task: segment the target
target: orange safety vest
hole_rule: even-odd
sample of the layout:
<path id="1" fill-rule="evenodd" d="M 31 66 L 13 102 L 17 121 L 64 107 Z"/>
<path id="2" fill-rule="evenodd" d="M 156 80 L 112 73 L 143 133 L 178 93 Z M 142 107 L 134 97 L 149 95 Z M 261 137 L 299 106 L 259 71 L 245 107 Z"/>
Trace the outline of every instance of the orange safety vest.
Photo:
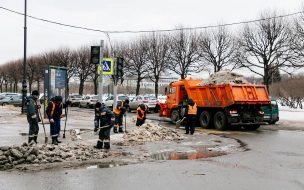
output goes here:
<path id="1" fill-rule="evenodd" d="M 118 106 L 116 106 L 113 111 L 115 113 L 113 114 L 119 115 L 121 111 L 121 110 L 116 107 Z M 120 106 L 121 107 L 123 107 L 124 106 L 123 101 Z"/>
<path id="2" fill-rule="evenodd" d="M 136 115 L 138 119 L 143 120 L 143 118 L 145 115 L 145 111 L 143 110 L 139 107 L 138 106 L 136 113 Z M 138 114 L 138 109 L 142 114 L 141 118 Z"/>
<path id="3" fill-rule="evenodd" d="M 196 104 L 192 105 L 194 106 L 188 105 L 188 114 L 195 115 L 197 114 L 197 105 Z"/>
<path id="4" fill-rule="evenodd" d="M 56 106 L 54 102 L 50 102 L 52 103 L 52 108 L 50 112 L 51 115 L 53 115 L 55 109 L 55 105 Z M 60 105 L 59 105 L 61 109 L 63 109 L 63 105 L 61 102 Z M 61 119 L 63 117 L 61 112 L 60 117 Z M 48 116 L 47 117 L 48 119 Z"/>

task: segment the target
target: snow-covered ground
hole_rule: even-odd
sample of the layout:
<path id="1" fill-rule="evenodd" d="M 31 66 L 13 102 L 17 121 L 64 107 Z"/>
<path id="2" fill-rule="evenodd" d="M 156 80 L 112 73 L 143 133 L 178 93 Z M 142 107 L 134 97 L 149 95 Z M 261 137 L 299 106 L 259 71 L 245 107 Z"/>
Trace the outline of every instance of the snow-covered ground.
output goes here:
<path id="1" fill-rule="evenodd" d="M 281 106 L 279 103 L 279 119 L 281 120 L 285 120 L 300 121 L 304 121 L 304 109 L 298 109 L 300 108 L 296 109 L 290 108 L 287 106 Z"/>

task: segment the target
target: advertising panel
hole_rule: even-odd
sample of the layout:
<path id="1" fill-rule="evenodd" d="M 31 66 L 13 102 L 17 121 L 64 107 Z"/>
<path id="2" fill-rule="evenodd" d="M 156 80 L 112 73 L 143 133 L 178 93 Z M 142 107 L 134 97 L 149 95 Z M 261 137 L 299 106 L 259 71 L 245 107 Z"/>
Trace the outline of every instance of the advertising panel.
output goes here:
<path id="1" fill-rule="evenodd" d="M 49 101 L 56 96 L 62 96 L 63 98 L 64 103 L 67 97 L 67 69 L 63 67 L 51 66 L 45 66 L 44 71 L 44 117 L 46 117 L 46 111 Z"/>

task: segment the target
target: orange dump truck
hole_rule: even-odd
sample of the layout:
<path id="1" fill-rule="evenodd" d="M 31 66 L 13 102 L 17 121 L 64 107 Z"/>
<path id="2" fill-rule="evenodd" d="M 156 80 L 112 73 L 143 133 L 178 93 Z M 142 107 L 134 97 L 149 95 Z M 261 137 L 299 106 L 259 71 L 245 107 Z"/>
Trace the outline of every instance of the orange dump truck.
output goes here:
<path id="1" fill-rule="evenodd" d="M 176 82 L 172 82 L 168 88 L 166 88 L 166 94 L 167 98 L 165 103 L 160 103 L 160 116 L 170 118 L 175 123 L 183 117 L 185 108 L 187 105 L 187 99 L 192 98 L 197 105 L 197 119 L 199 124 L 204 128 L 214 128 L 219 130 L 244 128 L 250 130 L 254 130 L 258 129 L 263 121 L 264 112 L 262 111 L 261 107 L 270 103 L 270 101 L 267 90 L 265 85 L 239 84 L 221 84 L 202 86 L 196 85 L 202 82 L 202 80 L 184 79 Z"/>

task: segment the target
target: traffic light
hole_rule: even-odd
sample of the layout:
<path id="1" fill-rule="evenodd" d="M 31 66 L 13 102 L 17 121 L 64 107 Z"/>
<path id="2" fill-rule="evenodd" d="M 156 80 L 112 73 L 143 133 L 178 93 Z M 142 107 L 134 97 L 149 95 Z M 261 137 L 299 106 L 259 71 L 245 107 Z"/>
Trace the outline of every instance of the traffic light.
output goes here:
<path id="1" fill-rule="evenodd" d="M 99 64 L 100 62 L 100 46 L 91 46 L 91 59 L 90 63 L 93 64 Z"/>
<path id="2" fill-rule="evenodd" d="M 116 72 L 116 76 L 121 77 L 124 75 L 123 70 L 123 63 L 124 59 L 119 57 L 117 57 L 116 62 L 116 70 L 115 68 Z"/>

